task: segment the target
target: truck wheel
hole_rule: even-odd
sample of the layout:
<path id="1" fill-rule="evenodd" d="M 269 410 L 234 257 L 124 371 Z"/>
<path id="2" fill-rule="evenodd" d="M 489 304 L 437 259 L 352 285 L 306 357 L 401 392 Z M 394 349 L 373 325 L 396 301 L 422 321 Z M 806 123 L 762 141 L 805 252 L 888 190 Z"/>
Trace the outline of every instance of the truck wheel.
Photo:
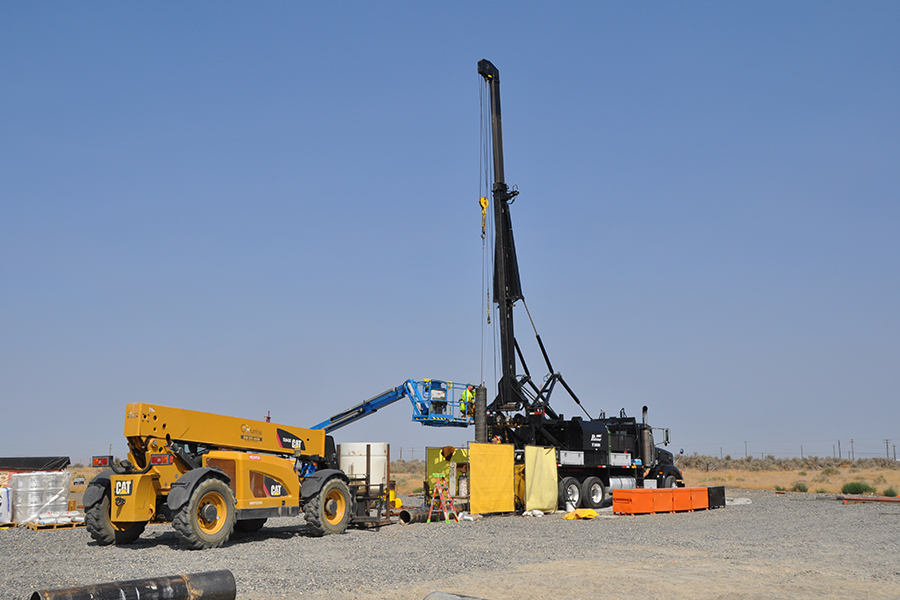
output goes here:
<path id="1" fill-rule="evenodd" d="M 106 486 L 99 486 L 104 488 L 103 499 L 86 510 L 85 517 L 85 525 L 91 537 L 101 546 L 115 544 L 128 544 L 134 542 L 143 533 L 146 523 L 142 522 L 122 524 L 114 524 L 110 519 L 110 492 Z"/>
<path id="2" fill-rule="evenodd" d="M 668 475 L 665 479 L 663 485 L 664 488 L 673 488 L 677 487 L 677 478 L 673 475 Z"/>
<path id="3" fill-rule="evenodd" d="M 577 479 L 573 477 L 564 477 L 559 484 L 559 507 L 564 510 L 567 502 L 571 502 L 575 508 L 581 507 L 581 486 Z"/>
<path id="4" fill-rule="evenodd" d="M 234 530 L 236 513 L 234 497 L 228 485 L 219 479 L 211 477 L 200 482 L 195 488 L 189 500 L 178 512 L 173 521 L 173 526 L 180 538 L 192 549 L 203 549 L 219 547 L 228 540 Z"/>
<path id="5" fill-rule="evenodd" d="M 268 519 L 263 518 L 257 519 L 249 519 L 236 521 L 234 529 L 239 532 L 248 533 L 252 533 L 257 531 L 263 527 L 267 520 Z"/>
<path id="6" fill-rule="evenodd" d="M 351 516 L 352 500 L 348 487 L 341 479 L 331 478 L 323 485 L 320 491 L 308 500 L 304 508 L 304 513 L 308 528 L 312 535 L 318 537 L 325 535 L 342 533 L 347 527 Z"/>
<path id="7" fill-rule="evenodd" d="M 605 497 L 605 487 L 601 479 L 594 476 L 592 476 L 585 479 L 581 486 L 582 502 L 585 508 L 589 508 L 596 509 L 600 507 Z"/>

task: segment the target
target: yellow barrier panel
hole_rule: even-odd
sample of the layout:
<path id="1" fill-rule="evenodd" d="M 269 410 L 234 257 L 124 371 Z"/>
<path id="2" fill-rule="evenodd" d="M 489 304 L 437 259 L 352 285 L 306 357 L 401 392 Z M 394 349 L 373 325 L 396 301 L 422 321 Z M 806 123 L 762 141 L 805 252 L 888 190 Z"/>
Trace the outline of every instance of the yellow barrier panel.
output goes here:
<path id="1" fill-rule="evenodd" d="M 463 448 L 456 448 L 449 460 L 445 460 L 441 453 L 443 448 L 435 447 L 426 447 L 426 459 L 427 477 L 429 489 L 433 489 L 434 483 L 433 474 L 441 473 L 444 478 L 449 478 L 450 466 L 450 462 L 461 464 L 468 462 L 468 451 Z M 458 494 L 457 490 L 450 490 L 453 495 Z"/>
<path id="2" fill-rule="evenodd" d="M 514 449 L 512 445 L 504 444 L 482 444 L 470 443 L 469 448 L 470 470 L 470 513 L 481 513 L 513 512 L 515 508 L 514 503 Z"/>
<path id="3" fill-rule="evenodd" d="M 525 510 L 528 511 L 536 509 L 545 512 L 556 511 L 558 500 L 557 466 L 555 449 L 531 446 L 525 446 Z"/>

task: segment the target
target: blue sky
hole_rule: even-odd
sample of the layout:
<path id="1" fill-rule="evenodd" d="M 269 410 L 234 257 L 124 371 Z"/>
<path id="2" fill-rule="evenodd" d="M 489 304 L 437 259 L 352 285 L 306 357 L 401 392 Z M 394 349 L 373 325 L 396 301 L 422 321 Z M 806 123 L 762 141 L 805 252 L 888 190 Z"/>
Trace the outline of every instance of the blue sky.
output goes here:
<path id="1" fill-rule="evenodd" d="M 123 452 L 124 404 L 141 401 L 245 417 L 308 426 L 409 378 L 482 379 L 494 394 L 496 375 L 482 360 L 478 59 L 488 58 L 500 69 L 507 182 L 520 190 L 513 216 L 524 295 L 551 358 L 592 414 L 649 406 L 652 424 L 671 428 L 675 448 L 713 454 L 773 453 L 830 455 L 838 439 L 861 455 L 884 455 L 884 439 L 900 442 L 900 168 L 900 7 L 895 3 L 490 4 L 245 3 L 5 3 L 0 8 L 0 402 L 4 426 L 0 456 Z M 338 432 L 337 441 L 388 441 L 397 449 L 466 442 L 474 432 L 425 429 L 409 422 L 409 407 L 397 405 Z M 535 376 L 543 371 L 524 311 L 517 307 L 517 335 Z M 556 410 L 573 415 L 577 408 L 560 395 Z"/>

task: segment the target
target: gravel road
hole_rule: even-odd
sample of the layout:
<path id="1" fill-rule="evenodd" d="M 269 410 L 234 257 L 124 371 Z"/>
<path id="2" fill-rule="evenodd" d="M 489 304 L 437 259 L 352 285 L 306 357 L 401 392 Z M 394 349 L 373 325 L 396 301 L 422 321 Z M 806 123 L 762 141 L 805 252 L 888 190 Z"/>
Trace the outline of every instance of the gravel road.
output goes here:
<path id="1" fill-rule="evenodd" d="M 229 568 L 236 577 L 239 600 L 265 600 L 277 598 L 419 600 L 435 589 L 492 600 L 534 600 L 548 598 L 837 598 L 841 597 L 900 598 L 900 505 L 881 503 L 844 505 L 834 500 L 816 500 L 816 495 L 728 489 L 727 496 L 751 501 L 716 510 L 662 515 L 616 516 L 606 513 L 591 521 L 566 521 L 559 513 L 542 517 L 492 516 L 478 522 L 394 525 L 375 531 L 353 529 L 342 535 L 311 539 L 306 533 L 302 518 L 272 520 L 258 533 L 234 536 L 226 547 L 201 552 L 182 549 L 170 525 L 150 525 L 136 544 L 119 547 L 97 547 L 84 529 L 33 532 L 22 528 L 0 531 L 0 598 L 27 599 L 34 590 Z"/>

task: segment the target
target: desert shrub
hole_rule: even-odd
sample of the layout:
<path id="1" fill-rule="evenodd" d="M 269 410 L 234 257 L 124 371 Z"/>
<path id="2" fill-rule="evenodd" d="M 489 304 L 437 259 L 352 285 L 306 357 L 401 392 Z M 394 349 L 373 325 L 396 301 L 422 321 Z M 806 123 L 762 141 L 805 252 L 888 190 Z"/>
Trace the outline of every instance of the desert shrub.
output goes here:
<path id="1" fill-rule="evenodd" d="M 829 492 L 823 488 L 817 488 L 815 491 L 815 493 L 820 494 L 824 494 Z"/>
<path id="2" fill-rule="evenodd" d="M 745 478 L 741 477 L 738 477 L 734 479 L 737 481 L 745 481 Z"/>
<path id="3" fill-rule="evenodd" d="M 823 474 L 819 474 L 813 478 L 813 481 L 823 483 L 830 483 L 830 481 L 829 477 Z"/>
<path id="4" fill-rule="evenodd" d="M 897 490 L 892 486 L 883 490 L 882 494 L 887 497 L 896 497 L 897 495 Z"/>
<path id="5" fill-rule="evenodd" d="M 781 486 L 776 484 L 774 487 L 774 490 L 777 491 L 785 491 L 785 488 Z"/>
<path id="6" fill-rule="evenodd" d="M 808 492 L 808 488 L 809 489 L 807 484 L 803 482 L 795 482 L 792 488 L 792 491 L 799 492 Z"/>
<path id="7" fill-rule="evenodd" d="M 859 472 L 860 469 L 857 467 L 852 467 L 848 470 L 852 473 L 856 473 Z"/>
<path id="8" fill-rule="evenodd" d="M 422 487 L 416 487 L 418 488 L 414 488 L 411 493 L 414 494 L 419 494 L 424 492 L 424 488 Z"/>
<path id="9" fill-rule="evenodd" d="M 865 482 L 859 481 L 852 482 L 847 482 L 842 486 L 841 491 L 844 494 L 856 495 L 861 494 L 872 493 L 876 492 L 875 488 Z"/>
<path id="10" fill-rule="evenodd" d="M 880 475 L 874 479 L 873 483 L 876 484 L 887 484 L 887 479 L 882 475 Z"/>
<path id="11" fill-rule="evenodd" d="M 879 469 L 894 471 L 900 469 L 900 461 L 895 461 L 885 458 L 863 458 L 852 461 L 845 458 L 823 457 L 814 456 L 779 458 L 769 455 L 762 458 L 750 456 L 737 458 L 729 455 L 722 458 L 715 456 L 695 454 L 677 456 L 678 466 L 685 468 L 705 471 L 728 470 L 744 470 L 755 471 L 776 470 L 789 471 L 793 470 L 820 471 L 827 476 L 835 476 L 840 474 L 840 469 L 868 469 Z"/>
<path id="12" fill-rule="evenodd" d="M 425 461 L 419 460 L 404 460 L 392 460 L 391 462 L 390 469 L 392 473 L 406 473 L 417 474 L 424 477 L 426 469 Z"/>
<path id="13" fill-rule="evenodd" d="M 807 476 L 807 472 L 805 471 L 800 471 L 798 474 L 803 477 Z"/>

